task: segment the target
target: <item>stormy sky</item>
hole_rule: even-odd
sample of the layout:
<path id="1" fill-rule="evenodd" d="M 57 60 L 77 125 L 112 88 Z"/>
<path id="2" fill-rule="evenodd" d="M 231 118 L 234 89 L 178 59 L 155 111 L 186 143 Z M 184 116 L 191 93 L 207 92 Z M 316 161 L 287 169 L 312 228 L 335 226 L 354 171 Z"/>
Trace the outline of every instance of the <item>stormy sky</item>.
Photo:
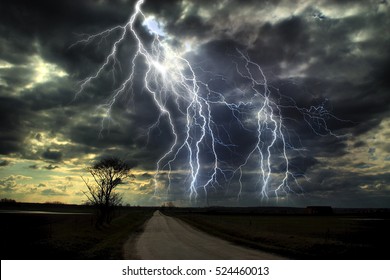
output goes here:
<path id="1" fill-rule="evenodd" d="M 86 168 L 102 157 L 120 157 L 131 165 L 135 179 L 119 186 L 125 202 L 134 205 L 158 205 L 171 200 L 177 205 L 215 205 L 238 206 L 275 205 L 286 206 L 328 205 L 339 207 L 390 207 L 390 85 L 388 77 L 390 73 L 390 4 L 385 1 L 237 1 L 145 1 L 142 7 L 143 14 L 160 24 L 162 38 L 177 53 L 191 64 L 201 86 L 216 94 L 207 96 L 213 101 L 224 99 L 232 104 L 254 100 L 253 87 L 245 73 L 245 61 L 240 53 L 260 67 L 267 80 L 269 96 L 283 126 L 290 175 L 287 182 L 291 188 L 279 193 L 279 198 L 271 191 L 268 199 L 261 198 L 261 174 L 258 163 L 260 155 L 253 155 L 241 172 L 233 172 L 242 164 L 256 143 L 256 115 L 262 103 L 252 102 L 235 113 L 223 106 L 213 105 L 212 111 L 213 125 L 220 141 L 216 144 L 222 170 L 217 176 L 218 183 L 207 186 L 208 200 L 200 187 L 197 201 L 189 200 L 189 166 L 185 149 L 180 152 L 171 168 L 171 185 L 168 190 L 167 165 L 155 177 L 156 163 L 170 148 L 174 139 L 167 116 L 159 117 L 161 111 L 145 88 L 144 79 L 148 68 L 142 57 L 138 60 L 133 82 L 112 106 L 109 118 L 105 118 L 109 99 L 131 71 L 132 58 L 137 50 L 137 41 L 128 33 L 118 48 L 115 62 L 79 93 L 82 81 L 94 74 L 105 61 L 120 33 L 116 29 L 85 44 L 81 40 L 113 27 L 126 24 L 134 10 L 135 1 L 125 0 L 49 1 L 1 0 L 0 8 L 0 197 L 22 201 L 35 202 L 58 201 L 69 203 L 81 203 L 87 199 L 83 193 L 86 189 L 81 177 L 88 178 Z M 272 151 L 270 190 L 277 188 L 286 167 L 280 137 Z M 210 134 L 202 147 L 201 173 L 206 176 L 213 159 Z M 133 25 L 147 47 L 153 43 L 153 34 L 139 17 Z M 168 97 L 165 103 L 178 127 L 184 132 L 182 111 L 174 106 L 173 98 Z M 269 139 L 264 131 L 263 149 Z M 308 118 L 311 113 L 322 119 Z M 156 177 L 160 188 L 156 194 Z M 239 176 L 243 184 L 240 192 Z"/>

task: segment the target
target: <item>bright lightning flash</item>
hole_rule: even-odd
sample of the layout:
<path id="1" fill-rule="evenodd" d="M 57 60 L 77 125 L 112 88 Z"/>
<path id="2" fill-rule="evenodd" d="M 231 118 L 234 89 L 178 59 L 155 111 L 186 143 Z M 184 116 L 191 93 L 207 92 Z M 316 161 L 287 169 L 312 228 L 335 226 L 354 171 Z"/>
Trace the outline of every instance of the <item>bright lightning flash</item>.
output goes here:
<path id="1" fill-rule="evenodd" d="M 291 98 L 289 106 L 281 105 L 277 102 L 283 96 L 278 92 L 274 97 L 262 68 L 251 60 L 247 54 L 238 49 L 233 63 L 241 80 L 246 81 L 246 86 L 235 91 L 242 95 L 241 102 L 236 102 L 223 93 L 212 88 L 209 82 L 199 77 L 206 72 L 199 67 L 195 68 L 179 51 L 172 47 L 162 25 L 153 17 L 146 17 L 140 8 L 145 0 L 138 0 L 134 12 L 126 24 L 108 29 L 96 34 L 87 36 L 75 44 L 89 44 L 97 40 L 103 41 L 110 36 L 117 36 L 111 46 L 110 51 L 101 65 L 92 75 L 81 82 L 78 94 L 107 71 L 115 72 L 119 70 L 118 48 L 129 37 L 133 39 L 137 48 L 130 60 L 130 69 L 126 78 L 122 80 L 104 105 L 106 115 L 109 119 L 113 105 L 121 95 L 128 93 L 135 94 L 132 89 L 140 60 L 147 66 L 143 77 L 144 87 L 151 97 L 160 114 L 155 123 L 149 127 L 149 132 L 164 121 L 169 125 L 172 141 L 169 147 L 156 163 L 156 170 L 154 178 L 156 192 L 161 189 L 170 189 L 174 170 L 185 170 L 189 177 L 185 181 L 190 199 L 196 199 L 201 189 L 207 197 L 208 190 L 221 185 L 221 180 L 230 185 L 233 179 L 237 179 L 239 187 L 238 198 L 245 188 L 242 183 L 246 170 L 256 174 L 258 193 L 261 198 L 268 198 L 271 194 L 276 197 L 282 192 L 287 194 L 293 190 L 291 184 L 299 186 L 298 180 L 290 170 L 288 152 L 295 149 L 289 144 L 282 116 L 282 108 L 287 107 L 294 108 L 317 134 L 332 134 L 325 120 L 335 118 L 322 106 L 306 108 L 299 108 Z M 251 132 L 256 139 L 245 155 L 237 158 L 235 167 L 228 163 L 222 154 L 227 151 L 233 155 L 237 146 L 230 137 L 229 127 L 217 122 L 215 118 L 217 107 L 229 111 L 232 119 L 242 130 Z M 141 21 L 154 39 L 150 42 L 143 40 L 135 25 L 137 21 Z M 273 162 L 284 168 L 275 172 Z M 214 77 L 226 82 L 223 77 L 209 72 Z M 179 163 L 182 159 L 185 154 L 185 163 Z"/>

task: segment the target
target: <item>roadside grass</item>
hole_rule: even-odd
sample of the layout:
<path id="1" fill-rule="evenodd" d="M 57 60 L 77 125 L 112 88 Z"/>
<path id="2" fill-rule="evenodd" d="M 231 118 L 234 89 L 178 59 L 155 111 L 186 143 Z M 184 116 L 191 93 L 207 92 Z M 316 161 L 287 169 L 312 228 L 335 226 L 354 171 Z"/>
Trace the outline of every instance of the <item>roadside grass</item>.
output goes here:
<path id="1" fill-rule="evenodd" d="M 319 216 L 297 215 L 276 215 L 272 216 L 262 215 L 229 215 L 182 213 L 171 213 L 166 213 L 177 217 L 197 228 L 208 233 L 238 244 L 278 254 L 293 259 L 390 259 L 390 244 L 388 240 L 390 233 L 390 219 L 372 219 L 359 216 Z"/>
<path id="2" fill-rule="evenodd" d="M 142 230 L 142 226 L 152 215 L 154 210 L 150 209 L 138 209 L 136 208 L 124 211 L 114 219 L 110 225 L 97 228 L 95 226 L 96 219 L 94 215 L 89 215 L 71 214 L 65 215 L 41 214 L 37 215 L 33 214 L 0 214 L 2 226 L 1 233 L 1 259 L 77 259 L 123 259 L 123 245 L 131 235 Z"/>

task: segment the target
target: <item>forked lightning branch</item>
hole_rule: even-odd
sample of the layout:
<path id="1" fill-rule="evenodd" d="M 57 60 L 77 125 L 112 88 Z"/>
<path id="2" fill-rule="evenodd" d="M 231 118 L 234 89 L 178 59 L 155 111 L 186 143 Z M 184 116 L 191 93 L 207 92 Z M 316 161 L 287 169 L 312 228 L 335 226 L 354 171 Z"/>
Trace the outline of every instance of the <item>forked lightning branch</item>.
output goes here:
<path id="1" fill-rule="evenodd" d="M 219 90 L 210 83 L 217 79 L 231 87 L 228 79 L 219 73 L 213 73 L 190 61 L 184 44 L 172 43 L 171 37 L 166 32 L 163 25 L 154 17 L 145 15 L 141 8 L 145 0 L 139 0 L 135 5 L 133 14 L 125 24 L 112 27 L 96 34 L 87 36 L 75 44 L 96 44 L 96 48 L 104 40 L 111 40 L 110 50 L 102 63 L 94 73 L 81 82 L 78 94 L 82 94 L 88 87 L 107 72 L 111 72 L 115 75 L 121 68 L 121 63 L 129 63 L 129 71 L 123 80 L 116 83 L 116 87 L 110 94 L 107 103 L 102 105 L 105 110 L 105 118 L 110 118 L 114 105 L 122 95 L 143 93 L 134 91 L 135 79 L 139 79 L 139 72 L 143 73 L 143 92 L 148 92 L 160 116 L 149 126 L 149 131 L 168 126 L 171 142 L 157 162 L 154 178 L 156 196 L 163 190 L 170 191 L 177 186 L 172 182 L 177 173 L 181 172 L 186 175 L 180 185 L 185 185 L 190 199 L 197 199 L 200 194 L 206 195 L 215 189 L 236 186 L 238 199 L 245 190 L 244 178 L 249 174 L 253 177 L 260 198 L 278 197 L 289 193 L 299 188 L 299 181 L 296 175 L 291 171 L 289 157 L 295 149 L 289 139 L 282 114 L 283 108 L 290 107 L 297 111 L 316 134 L 332 134 L 327 125 L 327 120 L 336 118 L 323 105 L 306 108 L 299 108 L 292 98 L 282 95 L 279 91 L 268 84 L 267 78 L 261 67 L 250 59 L 245 50 L 236 49 L 235 54 L 226 57 L 234 65 L 235 73 L 242 83 L 229 91 Z M 253 141 L 246 147 L 239 147 L 230 134 L 232 125 L 252 135 Z M 125 40 L 131 40 L 136 46 L 136 51 L 129 52 L 129 59 L 124 62 L 119 60 L 119 48 L 125 45 Z M 229 112 L 229 122 L 225 123 L 218 118 L 219 111 Z M 140 32 L 141 28 L 148 31 L 152 41 Z M 288 100 L 288 105 L 278 103 L 283 98 Z M 227 160 L 227 154 L 236 160 Z"/>

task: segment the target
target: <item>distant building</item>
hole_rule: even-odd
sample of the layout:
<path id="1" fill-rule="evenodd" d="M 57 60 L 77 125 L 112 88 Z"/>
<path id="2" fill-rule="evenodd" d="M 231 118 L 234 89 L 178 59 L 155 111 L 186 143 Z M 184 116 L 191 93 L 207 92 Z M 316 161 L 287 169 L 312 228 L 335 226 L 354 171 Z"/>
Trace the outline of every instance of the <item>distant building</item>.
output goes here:
<path id="1" fill-rule="evenodd" d="M 306 209 L 306 213 L 312 215 L 331 215 L 333 214 L 333 210 L 331 206 L 307 206 Z"/>

